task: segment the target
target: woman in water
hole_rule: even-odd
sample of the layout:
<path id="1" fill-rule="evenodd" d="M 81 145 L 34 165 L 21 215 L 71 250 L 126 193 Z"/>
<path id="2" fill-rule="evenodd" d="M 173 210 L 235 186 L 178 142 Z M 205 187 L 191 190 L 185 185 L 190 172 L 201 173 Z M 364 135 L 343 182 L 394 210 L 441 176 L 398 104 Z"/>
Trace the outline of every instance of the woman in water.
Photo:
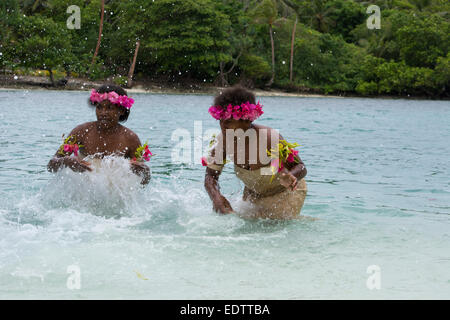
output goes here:
<path id="1" fill-rule="evenodd" d="M 258 218 L 283 219 L 290 219 L 298 217 L 306 196 L 307 188 L 304 178 L 307 172 L 305 166 L 293 148 L 281 148 L 291 153 L 287 156 L 274 159 L 267 158 L 267 152 L 279 153 L 280 147 L 290 146 L 277 131 L 271 128 L 253 123 L 253 121 L 263 113 L 260 105 L 255 103 L 255 97 L 253 93 L 240 86 L 235 86 L 224 91 L 215 97 L 214 104 L 208 111 L 215 119 L 220 120 L 221 133 L 216 137 L 216 142 L 207 159 L 203 159 L 203 164 L 207 166 L 205 178 L 205 187 L 213 203 L 213 209 L 222 214 L 232 213 L 233 209 L 227 199 L 221 194 L 218 183 L 227 156 L 233 159 L 236 176 L 244 183 L 243 200 L 251 205 L 251 209 L 246 216 Z"/>
<path id="2" fill-rule="evenodd" d="M 100 158 L 111 155 L 120 156 L 131 160 L 130 163 L 131 169 L 134 173 L 142 178 L 141 183 L 144 185 L 148 184 L 150 179 L 150 171 L 148 166 L 135 157 L 135 152 L 141 145 L 140 139 L 133 131 L 121 125 L 119 122 L 125 122 L 128 118 L 134 100 L 128 97 L 126 91 L 121 87 L 114 85 L 104 85 L 96 90 L 91 90 L 90 105 L 95 106 L 97 121 L 88 122 L 80 125 L 73 129 L 65 143 L 48 163 L 48 171 L 55 172 L 64 167 L 67 167 L 76 172 L 81 172 L 92 171 L 91 163 L 83 160 L 87 156 L 91 156 L 95 158 Z M 149 159 L 149 152 L 147 147 L 147 152 L 143 157 Z"/>

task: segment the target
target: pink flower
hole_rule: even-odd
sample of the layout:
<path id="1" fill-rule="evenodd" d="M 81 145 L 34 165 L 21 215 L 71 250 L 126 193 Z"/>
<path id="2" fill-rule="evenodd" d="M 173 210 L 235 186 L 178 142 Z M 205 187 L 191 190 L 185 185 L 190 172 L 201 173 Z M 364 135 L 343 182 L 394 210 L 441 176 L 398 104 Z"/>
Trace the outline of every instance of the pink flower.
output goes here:
<path id="1" fill-rule="evenodd" d="M 92 103 L 96 103 L 100 102 L 104 100 L 107 100 L 114 104 L 118 104 L 128 109 L 130 109 L 134 103 L 134 99 L 130 98 L 125 95 L 121 96 L 115 92 L 113 91 L 107 93 L 99 94 L 94 88 L 91 92 L 90 100 Z"/>
<path id="2" fill-rule="evenodd" d="M 126 102 L 127 98 L 126 96 L 119 96 L 117 100 L 118 104 L 122 105 L 123 107 Z"/>
<path id="3" fill-rule="evenodd" d="M 252 104 L 247 101 L 247 102 L 240 105 L 232 106 L 230 103 L 227 107 L 215 106 L 211 106 L 209 109 L 209 113 L 217 120 L 226 120 L 230 119 L 241 120 L 248 120 L 253 121 L 263 114 L 263 112 L 260 103 L 256 105 Z"/>
<path id="4" fill-rule="evenodd" d="M 72 146 L 68 144 L 65 144 L 64 147 L 64 152 L 72 152 Z"/>
<path id="5" fill-rule="evenodd" d="M 78 152 L 79 148 L 78 144 L 74 144 L 72 148 L 75 155 L 76 156 L 78 156 Z"/>
<path id="6" fill-rule="evenodd" d="M 96 103 L 101 101 L 100 96 L 96 91 L 94 88 L 91 92 L 91 94 L 90 98 L 91 102 Z"/>
<path id="7" fill-rule="evenodd" d="M 202 166 L 207 166 L 208 165 L 206 157 L 201 157 L 201 160 Z"/>
<path id="8" fill-rule="evenodd" d="M 153 155 L 151 152 L 148 148 L 147 146 L 146 148 L 143 155 L 144 157 L 148 158 Z"/>
<path id="9" fill-rule="evenodd" d="M 287 158 L 287 162 L 291 163 L 294 162 L 294 154 L 292 153 L 291 152 Z"/>
<path id="10" fill-rule="evenodd" d="M 119 95 L 115 92 L 113 91 L 108 93 L 108 99 L 111 103 L 116 104 L 118 103 Z"/>
<path id="11" fill-rule="evenodd" d="M 131 98 L 125 96 L 125 103 L 126 104 L 122 105 L 128 109 L 130 109 L 132 106 L 134 102 L 134 100 L 135 99 Z"/>

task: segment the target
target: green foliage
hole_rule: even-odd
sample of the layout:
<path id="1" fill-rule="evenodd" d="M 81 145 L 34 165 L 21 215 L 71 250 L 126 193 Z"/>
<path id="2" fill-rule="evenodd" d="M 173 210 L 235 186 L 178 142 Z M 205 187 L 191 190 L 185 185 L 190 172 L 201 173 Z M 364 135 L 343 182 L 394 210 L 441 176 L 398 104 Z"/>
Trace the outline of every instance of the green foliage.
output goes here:
<path id="1" fill-rule="evenodd" d="M 449 81 L 448 71 L 448 60 L 440 59 L 444 70 L 436 72 L 429 68 L 413 67 L 408 66 L 404 61 L 400 62 L 391 61 L 387 62 L 380 59 L 366 59 L 364 62 L 364 79 L 360 80 L 356 88 L 356 92 L 366 95 L 381 94 L 395 94 L 399 95 L 404 94 L 430 95 L 433 96 L 441 94 L 445 91 Z M 443 75 L 447 72 L 447 76 L 439 78 L 439 74 Z"/>
<path id="2" fill-rule="evenodd" d="M 450 52 L 449 54 L 448 52 L 446 57 L 440 57 L 437 59 L 437 63 L 435 68 L 434 70 L 433 79 L 437 87 L 450 87 Z"/>
<path id="3" fill-rule="evenodd" d="M 357 3 L 352 1 L 338 0 L 327 1 L 325 8 L 330 11 L 328 15 L 330 20 L 334 22 L 330 32 L 334 34 L 341 34 L 346 41 L 351 40 L 350 32 L 358 25 L 365 22 L 366 16 L 365 11 L 365 7 Z"/>
<path id="4" fill-rule="evenodd" d="M 319 87 L 325 84 L 327 85 L 323 87 L 325 92 L 344 91 L 353 91 L 357 83 L 357 77 L 360 72 L 360 66 L 359 62 L 363 55 L 363 51 L 359 48 L 351 44 L 346 43 L 342 37 L 334 36 L 327 34 L 316 33 L 310 30 L 306 30 L 301 39 L 297 39 L 295 45 L 295 61 L 297 62 L 294 66 L 295 80 L 299 85 L 315 87 Z"/>
<path id="5" fill-rule="evenodd" d="M 15 21 L 16 37 L 16 46 L 14 46 L 14 52 L 18 64 L 25 67 L 48 70 L 50 71 L 63 66 L 65 59 L 72 59 L 71 51 L 70 36 L 67 32 L 65 27 L 55 22 L 51 19 L 36 15 L 31 17 L 21 16 Z"/>
<path id="6" fill-rule="evenodd" d="M 127 82 L 127 77 L 121 76 L 120 75 L 116 77 L 113 80 L 113 81 L 116 85 L 123 86 L 123 87 L 126 86 L 128 81 Z"/>
<path id="7" fill-rule="evenodd" d="M 272 76 L 272 46 L 269 29 L 273 35 L 275 81 L 274 85 L 280 88 L 312 88 L 327 93 L 354 92 L 365 95 L 389 94 L 398 95 L 414 94 L 436 96 L 449 96 L 450 1 L 446 0 L 287 0 L 106 0 L 101 46 L 95 64 L 91 66 L 99 30 L 101 1 L 71 0 L 1 0 L 0 5 L 0 70 L 20 70 L 28 74 L 34 74 L 34 70 L 53 70 L 48 75 L 74 74 L 84 76 L 89 73 L 90 79 L 99 80 L 111 78 L 118 84 L 125 85 L 128 72 L 135 52 L 136 42 L 141 42 L 134 73 L 139 77 L 175 81 L 213 82 L 219 78 L 230 84 L 242 81 L 262 88 Z M 366 25 L 366 8 L 370 3 L 381 7 L 381 29 L 369 30 Z M 66 11 L 70 5 L 77 5 L 81 11 L 81 29 L 70 30 L 65 26 L 69 15 Z M 293 79 L 289 81 L 292 31 L 296 18 L 298 22 L 294 42 Z"/>
<path id="8" fill-rule="evenodd" d="M 403 26 L 397 30 L 395 35 L 399 48 L 400 58 L 406 62 L 409 66 L 434 67 L 438 58 L 445 55 L 448 51 L 449 47 L 449 43 L 450 25 L 437 15 L 427 16 L 421 16 L 417 15 L 409 24 Z"/>
<path id="9" fill-rule="evenodd" d="M 259 56 L 254 54 L 245 54 L 240 58 L 239 63 L 239 67 L 241 70 L 244 77 L 248 79 L 252 79 L 256 85 L 261 85 L 270 78 L 271 74 L 271 66 L 266 60 Z"/>
<path id="10" fill-rule="evenodd" d="M 193 77 L 199 79 L 214 77 L 217 73 L 218 62 L 232 59 L 226 52 L 230 45 L 227 34 L 230 27 L 230 18 L 225 14 L 215 9 L 215 3 L 210 0 L 161 0 L 153 2 L 145 2 L 141 7 L 146 10 L 140 13 L 145 24 L 146 35 L 142 42 L 157 72 L 172 74 L 184 74 L 188 73 Z"/>

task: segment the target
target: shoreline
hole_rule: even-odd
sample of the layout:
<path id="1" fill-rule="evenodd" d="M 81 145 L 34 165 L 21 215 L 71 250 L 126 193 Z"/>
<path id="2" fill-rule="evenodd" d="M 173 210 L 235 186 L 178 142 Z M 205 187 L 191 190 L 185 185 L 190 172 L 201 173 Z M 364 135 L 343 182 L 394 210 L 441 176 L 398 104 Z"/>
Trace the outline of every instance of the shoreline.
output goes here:
<path id="1" fill-rule="evenodd" d="M 113 82 L 108 79 L 101 81 L 93 81 L 81 78 L 68 78 L 66 85 L 53 87 L 47 77 L 12 75 L 3 75 L 0 75 L 0 91 L 11 90 L 43 90 L 66 91 L 88 91 L 107 82 Z M 157 94 L 182 95 L 214 95 L 218 92 L 227 88 L 218 86 L 208 85 L 200 86 L 196 84 L 191 84 L 189 88 L 179 84 L 169 85 L 160 83 L 135 81 L 135 85 L 131 88 L 124 87 L 127 92 L 132 93 Z M 442 98 L 438 99 L 433 97 L 388 95 L 366 96 L 356 94 L 338 95 L 297 92 L 289 92 L 278 89 L 264 90 L 259 88 L 255 88 L 251 89 L 256 96 L 265 97 L 289 97 L 320 98 L 351 98 L 374 99 L 386 99 L 427 100 L 445 101 L 450 99 Z"/>
<path id="2" fill-rule="evenodd" d="M 66 86 L 52 87 L 47 77 L 25 76 L 15 75 L 17 76 L 0 75 L 0 90 L 44 90 L 67 91 L 88 91 L 95 87 L 97 87 L 106 82 L 112 82 L 107 80 L 103 81 L 92 81 L 81 78 L 69 78 Z M 221 87 L 209 85 L 204 86 L 192 85 L 190 89 L 179 85 L 170 86 L 162 84 L 148 82 L 136 81 L 132 88 L 123 87 L 127 92 L 132 93 L 159 94 L 214 95 L 221 90 L 227 89 L 225 87 Z M 334 95 L 286 92 L 281 90 L 272 90 L 252 89 L 256 96 L 283 97 L 313 97 L 336 98 L 343 98 L 342 96 Z"/>

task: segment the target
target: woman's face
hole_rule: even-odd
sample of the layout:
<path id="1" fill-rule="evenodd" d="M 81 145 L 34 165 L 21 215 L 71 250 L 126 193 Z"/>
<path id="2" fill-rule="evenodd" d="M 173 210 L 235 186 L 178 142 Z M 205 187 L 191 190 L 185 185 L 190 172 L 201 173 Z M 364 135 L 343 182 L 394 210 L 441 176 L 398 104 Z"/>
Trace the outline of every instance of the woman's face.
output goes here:
<path id="1" fill-rule="evenodd" d="M 113 104 L 109 100 L 104 100 L 97 104 L 96 109 L 96 114 L 98 123 L 103 127 L 108 128 L 116 125 L 119 121 L 120 117 L 124 112 L 123 107 Z"/>
<path id="2" fill-rule="evenodd" d="M 247 120 L 241 120 L 230 119 L 226 120 L 220 120 L 220 125 L 223 130 L 230 129 L 234 130 L 238 129 L 247 130 L 249 127 L 250 129 L 251 121 Z"/>

